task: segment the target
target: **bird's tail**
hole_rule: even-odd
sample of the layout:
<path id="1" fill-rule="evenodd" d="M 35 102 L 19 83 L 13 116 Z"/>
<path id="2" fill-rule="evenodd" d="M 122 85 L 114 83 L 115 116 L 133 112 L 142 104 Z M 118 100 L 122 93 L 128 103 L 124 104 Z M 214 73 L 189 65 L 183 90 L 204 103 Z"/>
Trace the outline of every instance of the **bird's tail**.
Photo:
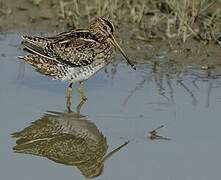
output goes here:
<path id="1" fill-rule="evenodd" d="M 32 66 L 36 68 L 36 71 L 40 72 L 42 74 L 54 77 L 55 78 L 61 77 L 62 75 L 63 70 L 62 68 L 62 64 L 59 64 L 59 62 L 53 60 L 42 56 L 40 55 L 35 55 L 37 54 L 33 55 L 18 56 L 18 58 L 23 60 L 27 62 L 32 65 Z"/>

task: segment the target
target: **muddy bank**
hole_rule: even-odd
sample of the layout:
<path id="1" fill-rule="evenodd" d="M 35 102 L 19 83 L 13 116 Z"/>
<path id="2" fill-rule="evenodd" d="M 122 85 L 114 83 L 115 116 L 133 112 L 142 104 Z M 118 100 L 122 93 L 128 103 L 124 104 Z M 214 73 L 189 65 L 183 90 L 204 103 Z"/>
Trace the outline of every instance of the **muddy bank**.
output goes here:
<path id="1" fill-rule="evenodd" d="M 140 24 L 137 23 L 138 17 L 135 10 L 134 20 L 131 20 L 130 23 L 126 23 L 119 21 L 113 14 L 113 21 L 116 25 L 116 36 L 133 61 L 137 63 L 145 63 L 148 61 L 156 61 L 162 58 L 176 62 L 183 66 L 189 66 L 196 65 L 204 70 L 213 69 L 221 69 L 221 57 L 219 41 L 202 41 L 202 39 L 191 37 L 193 38 L 187 38 L 184 43 L 176 37 L 169 38 L 165 36 L 163 31 L 166 27 L 164 23 L 150 28 L 154 15 L 147 14 L 141 18 L 146 18 L 145 22 L 150 22 L 146 24 L 146 29 L 142 23 L 143 19 Z M 67 4 L 68 2 L 53 0 L 43 1 L 45 0 L 17 0 L 16 3 L 12 0 L 0 0 L 0 31 L 5 32 L 10 31 L 15 32 L 20 31 L 21 33 L 51 35 L 61 31 L 72 29 L 78 27 L 86 27 L 89 20 L 93 19 L 92 14 L 97 9 L 92 9 L 87 16 L 84 7 L 83 0 L 78 6 L 73 9 L 73 4 Z M 82 10 L 82 12 L 78 19 L 73 12 Z M 164 8 L 162 3 L 157 9 L 162 12 Z M 131 6 L 132 9 L 140 5 L 138 2 L 136 6 Z M 116 10 L 118 6 L 116 3 L 116 7 L 111 7 Z M 98 9 L 100 14 L 103 15 L 101 10 Z M 151 21 L 147 21 L 148 17 Z"/>
<path id="2" fill-rule="evenodd" d="M 18 0 L 16 1 L 10 0 L 6 1 L 0 1 L 0 30 L 3 31 L 15 31 L 19 29 L 24 29 L 45 27 L 51 27 L 49 26 L 55 27 L 55 21 L 54 16 L 55 18 L 56 14 L 55 8 L 53 4 L 53 1 L 36 1 Z"/>

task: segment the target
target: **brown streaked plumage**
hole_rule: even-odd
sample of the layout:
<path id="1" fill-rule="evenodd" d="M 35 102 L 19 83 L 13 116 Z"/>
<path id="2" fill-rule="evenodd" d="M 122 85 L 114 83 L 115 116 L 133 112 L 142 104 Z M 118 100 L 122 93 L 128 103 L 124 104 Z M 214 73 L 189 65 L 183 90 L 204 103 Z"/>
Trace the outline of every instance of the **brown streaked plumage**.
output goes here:
<path id="1" fill-rule="evenodd" d="M 99 176 L 103 172 L 104 164 L 106 160 L 125 146 L 130 142 L 126 142 L 120 146 L 108 153 L 107 154 L 108 147 L 106 138 L 99 130 L 93 122 L 87 120 L 86 116 L 77 113 L 71 112 L 47 112 L 45 115 L 20 131 L 12 134 L 13 137 L 16 138 L 16 144 L 12 149 L 17 153 L 31 154 L 38 156 L 45 157 L 51 160 L 65 165 L 76 166 L 82 173 L 85 177 L 89 178 L 93 178 Z"/>
<path id="2" fill-rule="evenodd" d="M 27 36 L 23 36 L 23 43 L 26 49 L 28 49 L 32 54 L 17 57 L 22 59 L 29 63 L 36 68 L 36 70 L 45 75 L 51 76 L 55 79 L 58 79 L 66 81 L 70 83 L 69 88 L 71 88 L 73 82 L 81 82 L 87 79 L 99 70 L 111 62 L 113 50 L 116 47 L 122 54 L 130 65 L 135 69 L 133 64 L 129 60 L 124 52 L 118 44 L 114 37 L 114 28 L 113 24 L 109 21 L 103 18 L 98 18 L 89 25 L 88 29 L 83 29 L 73 30 L 68 32 L 64 32 L 54 36 L 49 37 Z M 81 99 L 86 99 L 85 96 Z"/>
<path id="3" fill-rule="evenodd" d="M 73 30 L 69 32 L 64 32 L 52 37 L 23 36 L 23 43 L 26 48 L 33 53 L 41 56 L 39 57 L 44 57 L 59 63 L 67 65 L 71 67 L 80 67 L 89 65 L 95 62 L 99 63 L 104 62 L 109 63 L 110 59 L 110 55 L 112 54 L 113 48 L 115 46 L 120 49 L 121 52 L 125 57 L 129 63 L 133 66 L 128 59 L 125 54 L 119 46 L 113 36 L 114 29 L 112 24 L 108 21 L 102 18 L 98 18 L 97 20 L 90 25 L 88 29 Z M 22 60 L 25 56 L 19 56 Z M 28 62 L 28 58 L 24 59 Z"/>

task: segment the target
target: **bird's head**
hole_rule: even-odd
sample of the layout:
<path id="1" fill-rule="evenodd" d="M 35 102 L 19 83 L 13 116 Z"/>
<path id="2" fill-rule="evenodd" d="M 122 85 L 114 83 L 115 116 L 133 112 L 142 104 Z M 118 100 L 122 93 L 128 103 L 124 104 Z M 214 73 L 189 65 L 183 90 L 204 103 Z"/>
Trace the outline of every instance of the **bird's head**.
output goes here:
<path id="1" fill-rule="evenodd" d="M 93 34 L 99 39 L 97 40 L 104 41 L 102 40 L 110 42 L 114 47 L 118 49 L 127 61 L 128 64 L 131 65 L 132 68 L 135 69 L 134 65 L 132 64 L 128 58 L 125 53 L 116 40 L 114 36 L 114 32 L 115 30 L 114 26 L 109 20 L 102 18 L 98 18 L 93 21 L 89 27 L 89 31 Z"/>
<path id="2" fill-rule="evenodd" d="M 100 40 L 105 39 L 105 40 L 108 39 L 111 35 L 113 36 L 115 29 L 113 25 L 110 21 L 103 18 L 99 18 L 101 17 L 97 18 L 93 21 L 92 22 L 89 27 L 90 32 L 97 36 L 97 38 L 102 39 Z"/>

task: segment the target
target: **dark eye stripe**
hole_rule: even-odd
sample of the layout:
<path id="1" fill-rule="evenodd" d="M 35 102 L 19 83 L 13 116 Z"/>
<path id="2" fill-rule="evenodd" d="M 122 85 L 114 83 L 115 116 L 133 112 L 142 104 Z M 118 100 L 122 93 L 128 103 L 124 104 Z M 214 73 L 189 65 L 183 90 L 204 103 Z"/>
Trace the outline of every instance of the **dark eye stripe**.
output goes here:
<path id="1" fill-rule="evenodd" d="M 102 18 L 102 20 L 104 20 L 106 24 L 110 27 L 112 35 L 114 31 L 113 25 L 107 20 Z"/>

